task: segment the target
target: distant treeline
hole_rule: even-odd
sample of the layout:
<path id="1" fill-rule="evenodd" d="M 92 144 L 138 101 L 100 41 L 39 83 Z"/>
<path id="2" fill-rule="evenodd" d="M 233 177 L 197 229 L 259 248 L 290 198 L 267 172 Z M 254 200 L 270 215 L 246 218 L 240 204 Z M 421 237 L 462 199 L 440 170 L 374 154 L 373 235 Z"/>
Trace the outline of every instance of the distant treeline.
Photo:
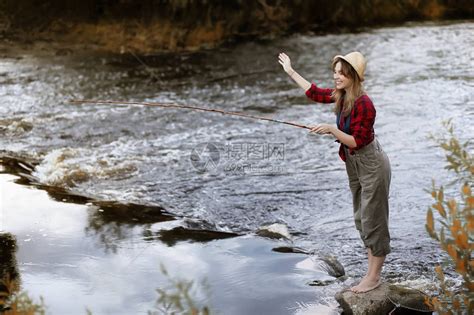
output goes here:
<path id="1" fill-rule="evenodd" d="M 62 39 L 82 43 L 93 43 L 108 50 L 129 49 L 144 52 L 167 50 L 183 50 L 214 46 L 227 41 L 254 38 L 266 38 L 299 32 L 339 32 L 367 26 L 390 24 L 395 24 L 411 20 L 467 19 L 474 18 L 474 1 L 470 0 L 295 0 L 112 0 L 1 0 L 0 5 L 0 35 L 9 36 L 13 34 L 37 38 Z"/>

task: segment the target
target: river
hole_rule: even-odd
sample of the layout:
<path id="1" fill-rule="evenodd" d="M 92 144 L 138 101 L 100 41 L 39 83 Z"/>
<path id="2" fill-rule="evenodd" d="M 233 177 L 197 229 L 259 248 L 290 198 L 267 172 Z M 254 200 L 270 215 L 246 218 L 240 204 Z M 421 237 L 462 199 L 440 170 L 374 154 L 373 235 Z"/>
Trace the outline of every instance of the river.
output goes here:
<path id="1" fill-rule="evenodd" d="M 427 192 L 433 179 L 442 184 L 453 176 L 445 170 L 444 153 L 428 135 L 443 134 L 442 121 L 451 118 L 460 140 L 467 141 L 474 133 L 474 23 L 470 21 L 406 24 L 402 26 L 368 29 L 364 32 L 318 36 L 298 35 L 287 38 L 238 44 L 187 54 L 137 56 L 130 52 L 114 55 L 74 47 L 65 48 L 49 42 L 0 44 L 0 156 L 13 156 L 35 168 L 28 172 L 28 186 L 12 185 L 16 175 L 3 168 L 2 191 L 4 199 L 2 230 L 14 234 L 18 245 L 17 261 L 24 289 L 36 296 L 42 295 L 53 314 L 84 313 L 87 306 L 96 314 L 117 314 L 152 309 L 155 291 L 165 280 L 158 270 L 160 262 L 187 279 L 207 278 L 211 293 L 207 298 L 199 291 L 197 299 L 223 314 L 297 313 L 311 303 L 333 305 L 332 294 L 363 274 L 366 265 L 362 244 L 353 224 L 351 199 L 343 162 L 337 157 L 338 144 L 328 136 L 310 135 L 303 129 L 262 121 L 194 111 L 135 106 L 73 105 L 68 100 L 87 99 L 168 102 L 242 112 L 305 124 L 332 123 L 335 119 L 331 105 L 311 103 L 283 71 L 277 61 L 280 51 L 289 54 L 295 71 L 322 87 L 332 87 L 331 57 L 359 49 L 368 59 L 365 87 L 377 110 L 375 133 L 391 161 L 390 227 L 393 251 L 388 257 L 383 274 L 387 281 L 413 285 L 424 290 L 433 289 L 434 267 L 444 257 L 425 231 L 426 211 L 432 200 Z M 283 244 L 304 248 L 316 256 L 333 255 L 343 264 L 349 279 L 322 286 L 308 286 L 312 278 L 325 277 L 297 267 L 305 255 L 275 253 L 270 250 Z M 63 188 L 72 194 L 87 196 L 77 204 L 51 205 L 46 193 L 33 187 Z M 254 236 L 259 227 L 276 223 L 288 227 L 291 241 L 273 241 Z M 180 226 L 193 231 L 218 231 L 203 241 L 189 232 L 167 243 L 162 232 Z M 138 215 L 143 209 L 150 217 Z"/>

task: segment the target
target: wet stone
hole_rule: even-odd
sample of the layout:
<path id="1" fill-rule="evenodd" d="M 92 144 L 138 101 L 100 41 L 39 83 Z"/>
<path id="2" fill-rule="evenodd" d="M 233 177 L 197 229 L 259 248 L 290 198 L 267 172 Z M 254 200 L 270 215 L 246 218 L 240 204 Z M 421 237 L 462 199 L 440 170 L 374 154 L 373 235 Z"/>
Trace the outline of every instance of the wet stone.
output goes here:
<path id="1" fill-rule="evenodd" d="M 326 286 L 332 284 L 330 283 L 334 283 L 334 280 L 314 280 L 308 283 L 309 286 Z"/>
<path id="2" fill-rule="evenodd" d="M 337 278 L 341 277 L 345 275 L 345 271 L 343 265 L 338 261 L 336 257 L 327 255 L 321 258 L 319 259 L 323 261 L 324 261 L 327 267 L 326 270 L 328 273 L 330 275 Z"/>
<path id="3" fill-rule="evenodd" d="M 286 225 L 277 223 L 273 224 L 264 226 L 261 226 L 256 233 L 259 236 L 274 239 L 291 239 L 291 238 L 290 234 Z"/>
<path id="4" fill-rule="evenodd" d="M 278 247 L 276 247 L 271 250 L 273 251 L 283 253 L 294 253 L 309 254 L 309 252 L 304 249 L 296 247 L 282 246 Z"/>
<path id="5" fill-rule="evenodd" d="M 338 292 L 335 297 L 337 301 L 343 309 L 343 314 L 348 315 L 375 315 L 388 314 L 394 307 L 394 306 L 387 297 L 387 293 L 389 292 L 389 288 L 388 284 L 382 284 L 381 286 L 374 290 L 364 293 L 354 293 L 348 289 Z"/>
<path id="6" fill-rule="evenodd" d="M 365 293 L 353 293 L 348 289 L 338 292 L 335 297 L 342 308 L 344 315 L 357 315 L 406 314 L 430 314 L 432 313 L 426 306 L 424 302 L 426 295 L 419 291 L 401 286 L 392 285 L 384 283 L 376 289 Z"/>

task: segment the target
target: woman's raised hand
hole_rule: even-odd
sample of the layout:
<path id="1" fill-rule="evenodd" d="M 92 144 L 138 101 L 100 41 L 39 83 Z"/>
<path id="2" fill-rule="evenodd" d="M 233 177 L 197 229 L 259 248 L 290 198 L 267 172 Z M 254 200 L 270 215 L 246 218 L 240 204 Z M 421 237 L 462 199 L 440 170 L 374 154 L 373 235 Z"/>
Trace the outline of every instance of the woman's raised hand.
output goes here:
<path id="1" fill-rule="evenodd" d="M 282 66 L 285 72 L 289 74 L 293 73 L 294 71 L 291 66 L 291 61 L 289 57 L 284 53 L 280 53 L 279 56 L 279 62 Z"/>
<path id="2" fill-rule="evenodd" d="M 283 52 L 279 54 L 278 59 L 279 57 L 279 62 L 282 66 L 285 72 L 289 75 L 291 79 L 297 83 L 304 91 L 306 91 L 311 87 L 311 83 L 310 83 L 300 75 L 292 68 L 290 58 Z"/>

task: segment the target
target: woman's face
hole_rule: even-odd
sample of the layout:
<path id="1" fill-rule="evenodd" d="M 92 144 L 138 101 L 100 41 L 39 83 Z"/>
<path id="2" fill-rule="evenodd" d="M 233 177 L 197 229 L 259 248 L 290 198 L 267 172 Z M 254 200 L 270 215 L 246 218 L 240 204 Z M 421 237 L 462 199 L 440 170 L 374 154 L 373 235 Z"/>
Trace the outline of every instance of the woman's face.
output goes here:
<path id="1" fill-rule="evenodd" d="M 342 66 L 341 62 L 337 62 L 334 68 L 334 75 L 333 75 L 335 82 L 336 89 L 345 89 L 349 88 L 352 84 L 352 79 L 348 77 L 345 76 L 342 72 Z"/>

